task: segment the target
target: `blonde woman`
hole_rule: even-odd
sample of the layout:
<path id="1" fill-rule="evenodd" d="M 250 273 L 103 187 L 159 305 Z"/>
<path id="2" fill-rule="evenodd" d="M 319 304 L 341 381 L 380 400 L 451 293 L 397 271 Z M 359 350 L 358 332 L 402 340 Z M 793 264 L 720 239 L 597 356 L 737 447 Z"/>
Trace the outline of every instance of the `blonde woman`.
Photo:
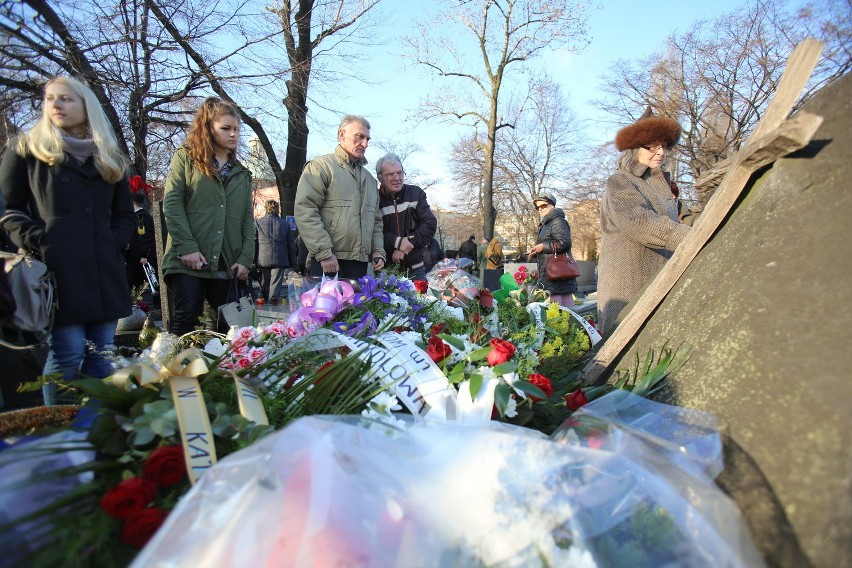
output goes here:
<path id="1" fill-rule="evenodd" d="M 164 278 L 173 295 L 174 305 L 169 331 L 179 336 L 194 330 L 198 326 L 205 298 L 214 310 L 226 302 L 232 274 L 241 280 L 246 278 L 254 257 L 255 231 L 251 198 L 251 174 L 237 161 L 236 152 L 239 142 L 240 119 L 238 109 L 234 105 L 211 96 L 203 102 L 196 113 L 183 146 L 177 150 L 172 160 L 166 185 L 163 206 L 169 232 L 163 263 Z"/>
<path id="2" fill-rule="evenodd" d="M 45 85 L 42 116 L 32 129 L 11 141 L 0 166 L 0 185 L 9 211 L 1 224 L 16 245 L 42 258 L 56 275 L 58 303 L 53 329 L 48 340 L 49 349 L 44 375 L 59 375 L 68 380 L 80 375 L 102 378 L 111 375 L 112 365 L 103 354 L 113 345 L 117 319 L 129 315 L 131 306 L 122 253 L 133 233 L 135 220 L 126 172 L 127 160 L 118 149 L 115 134 L 93 92 L 81 82 L 69 77 L 56 77 Z M 45 404 L 53 404 L 56 390 L 49 385 L 45 390 Z"/>

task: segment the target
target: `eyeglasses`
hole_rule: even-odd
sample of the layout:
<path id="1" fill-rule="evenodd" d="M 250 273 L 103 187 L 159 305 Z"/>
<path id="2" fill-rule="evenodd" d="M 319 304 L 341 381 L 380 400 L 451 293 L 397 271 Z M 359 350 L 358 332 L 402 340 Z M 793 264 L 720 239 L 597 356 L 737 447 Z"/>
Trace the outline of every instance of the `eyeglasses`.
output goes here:
<path id="1" fill-rule="evenodd" d="M 402 171 L 398 171 L 396 172 L 387 172 L 382 174 L 382 177 L 389 179 L 400 178 L 400 179 L 404 178 L 406 172 Z"/>
<path id="2" fill-rule="evenodd" d="M 662 149 L 667 152 L 671 150 L 671 146 L 667 146 L 656 144 L 657 145 L 645 146 L 640 146 L 644 149 L 649 151 L 654 154 L 655 154 Z"/>
<path id="3" fill-rule="evenodd" d="M 547 203 L 542 203 L 544 204 L 537 205 L 534 207 L 538 210 L 542 210 L 547 208 L 551 204 Z"/>

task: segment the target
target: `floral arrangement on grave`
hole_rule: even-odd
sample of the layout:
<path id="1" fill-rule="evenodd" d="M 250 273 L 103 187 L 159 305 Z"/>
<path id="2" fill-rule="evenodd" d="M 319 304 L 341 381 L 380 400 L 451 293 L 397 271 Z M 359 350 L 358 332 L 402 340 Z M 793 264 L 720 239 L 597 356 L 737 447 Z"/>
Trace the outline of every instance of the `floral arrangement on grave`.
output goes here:
<path id="1" fill-rule="evenodd" d="M 423 286 L 387 273 L 353 282 L 325 282 L 301 294 L 301 305 L 288 319 L 260 326 L 236 329 L 227 337 L 199 330 L 181 338 L 163 332 L 137 359 L 116 359 L 117 373 L 105 380 L 84 379 L 60 385 L 94 402 L 79 413 L 72 450 L 89 453 L 65 466 L 20 481 L 21 486 L 36 486 L 51 479 L 74 478 L 73 488 L 60 503 L 45 498 L 30 500 L 41 507 L 21 512 L 34 521 L 8 523 L 2 528 L 20 534 L 40 528 L 47 531 L 31 542 L 51 543 L 20 549 L 33 562 L 49 565 L 75 558 L 84 564 L 97 556 L 99 566 L 125 566 L 204 471 L 221 458 L 254 444 L 257 440 L 303 416 L 318 414 L 358 415 L 368 427 L 383 430 L 405 428 L 400 412 L 427 419 L 479 421 L 497 419 L 552 433 L 573 411 L 614 387 L 580 387 L 578 368 L 591 342 L 577 318 L 555 304 L 523 304 L 511 298 L 495 304 L 470 275 L 455 279 L 452 292 L 436 289 L 434 279 Z M 431 383 L 428 405 L 417 393 L 426 377 Z M 56 448 L 67 454 L 70 446 L 61 442 Z M 619 386 L 635 388 L 636 379 Z M 40 388 L 39 380 L 28 387 Z"/>

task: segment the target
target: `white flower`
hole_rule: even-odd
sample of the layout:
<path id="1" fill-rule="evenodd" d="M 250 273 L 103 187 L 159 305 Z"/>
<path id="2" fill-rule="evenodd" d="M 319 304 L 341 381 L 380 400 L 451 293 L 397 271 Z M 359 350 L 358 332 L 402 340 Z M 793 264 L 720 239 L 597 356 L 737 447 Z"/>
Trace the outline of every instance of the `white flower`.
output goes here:
<path id="1" fill-rule="evenodd" d="M 368 404 L 368 408 L 380 413 L 387 415 L 390 415 L 390 411 L 400 411 L 402 408 L 397 399 L 393 394 L 387 391 L 383 391 L 375 396 Z"/>
<path id="2" fill-rule="evenodd" d="M 507 405 L 505 412 L 505 417 L 510 418 L 517 416 L 517 405 L 516 401 L 512 398 L 510 398 Z"/>

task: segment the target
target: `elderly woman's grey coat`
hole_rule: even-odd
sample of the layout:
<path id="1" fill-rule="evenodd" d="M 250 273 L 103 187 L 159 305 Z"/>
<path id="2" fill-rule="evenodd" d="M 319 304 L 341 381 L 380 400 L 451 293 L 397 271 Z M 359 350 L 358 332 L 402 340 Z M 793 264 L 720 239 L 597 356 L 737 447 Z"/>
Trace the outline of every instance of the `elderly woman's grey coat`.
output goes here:
<path id="1" fill-rule="evenodd" d="M 654 169 L 634 161 L 627 169 L 621 168 L 608 179 L 607 186 L 601 205 L 601 225 L 602 239 L 599 263 L 598 300 L 599 327 L 605 338 L 615 329 L 621 311 L 659 270 L 672 255 L 678 244 L 688 235 L 691 228 L 678 222 L 677 204 L 660 169 Z"/>

